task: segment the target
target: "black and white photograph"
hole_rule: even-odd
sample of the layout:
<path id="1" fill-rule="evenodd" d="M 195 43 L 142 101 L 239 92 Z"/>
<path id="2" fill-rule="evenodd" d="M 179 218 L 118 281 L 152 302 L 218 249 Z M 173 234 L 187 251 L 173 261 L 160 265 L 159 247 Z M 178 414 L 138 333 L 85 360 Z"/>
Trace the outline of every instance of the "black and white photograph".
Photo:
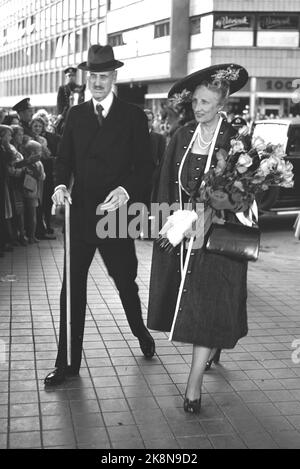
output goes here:
<path id="1" fill-rule="evenodd" d="M 202 464 L 206 449 L 300 449 L 300 0 L 0 0 L 0 450 L 81 450 L 88 450 L 92 463 L 133 467 L 149 464 Z"/>

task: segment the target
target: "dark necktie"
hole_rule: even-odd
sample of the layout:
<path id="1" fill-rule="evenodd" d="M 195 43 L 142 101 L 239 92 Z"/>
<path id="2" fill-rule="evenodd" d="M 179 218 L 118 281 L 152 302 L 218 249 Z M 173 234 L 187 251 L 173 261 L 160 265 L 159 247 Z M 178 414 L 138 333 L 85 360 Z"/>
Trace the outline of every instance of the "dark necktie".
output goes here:
<path id="1" fill-rule="evenodd" d="M 97 113 L 97 117 L 100 127 L 102 127 L 104 119 L 103 112 L 104 109 L 102 105 L 101 104 L 97 104 L 96 107 Z"/>

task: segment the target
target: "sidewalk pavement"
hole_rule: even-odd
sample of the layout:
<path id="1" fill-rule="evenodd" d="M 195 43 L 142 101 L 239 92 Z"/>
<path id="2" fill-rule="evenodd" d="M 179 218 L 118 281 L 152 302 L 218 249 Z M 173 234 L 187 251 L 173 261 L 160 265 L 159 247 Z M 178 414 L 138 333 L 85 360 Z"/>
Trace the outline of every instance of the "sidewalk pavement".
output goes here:
<path id="1" fill-rule="evenodd" d="M 64 448 L 133 449 L 275 448 L 300 448 L 300 363 L 296 363 L 300 355 L 292 345 L 296 338 L 300 349 L 299 288 L 299 243 L 292 240 L 288 250 L 281 246 L 281 250 L 274 252 L 263 246 L 259 262 L 249 265 L 248 300 L 249 335 L 240 341 L 235 349 L 222 352 L 220 363 L 205 374 L 203 394 L 203 408 L 199 416 L 187 414 L 182 409 L 184 392 L 191 359 L 191 345 L 170 343 L 164 333 L 153 333 L 157 347 L 157 355 L 149 362 L 142 356 L 138 342 L 131 334 L 115 288 L 97 253 L 90 270 L 83 361 L 79 378 L 70 379 L 54 389 L 44 390 L 43 379 L 53 367 L 56 355 L 59 319 L 59 300 L 63 255 L 62 238 L 55 241 L 43 241 L 36 245 L 17 249 L 0 260 L 0 278 L 10 273 L 17 276 L 17 282 L 0 282 L 0 335 L 2 350 L 0 369 L 0 448 Z M 148 241 L 136 241 L 139 263 L 138 280 L 145 318 L 147 305 L 152 243 Z"/>

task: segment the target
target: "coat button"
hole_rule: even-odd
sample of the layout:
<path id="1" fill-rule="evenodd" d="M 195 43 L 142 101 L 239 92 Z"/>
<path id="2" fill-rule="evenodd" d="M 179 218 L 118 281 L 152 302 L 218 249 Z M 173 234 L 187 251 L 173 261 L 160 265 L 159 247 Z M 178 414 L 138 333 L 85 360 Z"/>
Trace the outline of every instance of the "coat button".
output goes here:
<path id="1" fill-rule="evenodd" d="M 201 169 L 198 167 L 196 167 L 196 170 L 199 171 Z"/>
<path id="2" fill-rule="evenodd" d="M 197 181 L 199 178 L 197 177 L 193 178 Z"/>
<path id="3" fill-rule="evenodd" d="M 178 166 L 181 164 L 178 162 L 175 164 Z"/>
<path id="4" fill-rule="evenodd" d="M 187 149 L 187 146 L 182 147 L 185 149 Z"/>
<path id="5" fill-rule="evenodd" d="M 183 293 L 186 293 L 187 291 L 187 289 L 185 289 L 184 288 Z"/>
<path id="6" fill-rule="evenodd" d="M 188 269 L 187 274 L 191 274 L 191 270 L 189 270 Z"/>

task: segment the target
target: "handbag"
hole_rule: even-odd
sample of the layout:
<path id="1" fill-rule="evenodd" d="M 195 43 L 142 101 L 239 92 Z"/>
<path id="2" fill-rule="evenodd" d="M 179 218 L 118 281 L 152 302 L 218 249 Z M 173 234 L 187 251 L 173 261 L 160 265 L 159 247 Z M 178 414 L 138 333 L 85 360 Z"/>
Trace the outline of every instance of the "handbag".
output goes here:
<path id="1" fill-rule="evenodd" d="M 206 251 L 226 256 L 237 260 L 254 261 L 258 259 L 260 243 L 260 229 L 256 226 L 246 226 L 242 224 L 226 222 L 223 224 L 212 224 L 206 245 Z"/>

